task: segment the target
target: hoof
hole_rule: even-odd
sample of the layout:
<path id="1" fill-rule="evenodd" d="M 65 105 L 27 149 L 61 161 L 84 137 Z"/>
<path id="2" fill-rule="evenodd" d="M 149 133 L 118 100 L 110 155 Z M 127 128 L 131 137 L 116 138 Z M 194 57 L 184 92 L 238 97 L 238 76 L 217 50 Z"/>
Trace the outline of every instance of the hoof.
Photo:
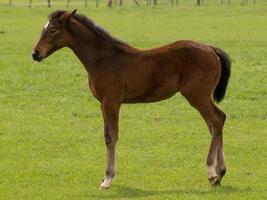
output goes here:
<path id="1" fill-rule="evenodd" d="M 112 180 L 112 178 L 105 178 L 102 182 L 101 186 L 100 184 L 100 189 L 102 190 L 106 190 L 110 187 Z"/>
<path id="2" fill-rule="evenodd" d="M 220 180 L 218 176 L 213 176 L 215 177 L 212 177 L 208 179 L 211 185 L 215 187 L 220 186 Z"/>
<path id="3" fill-rule="evenodd" d="M 219 177 L 217 177 L 221 180 L 224 176 L 226 173 L 226 168 L 222 169 L 217 168 L 216 170 L 216 174 L 217 173 Z"/>
<path id="4" fill-rule="evenodd" d="M 221 179 L 226 173 L 226 169 L 222 169 L 224 170 L 221 170 Z"/>
<path id="5" fill-rule="evenodd" d="M 103 191 L 105 191 L 109 189 L 109 187 L 104 187 L 106 186 L 101 185 L 99 189 Z"/>

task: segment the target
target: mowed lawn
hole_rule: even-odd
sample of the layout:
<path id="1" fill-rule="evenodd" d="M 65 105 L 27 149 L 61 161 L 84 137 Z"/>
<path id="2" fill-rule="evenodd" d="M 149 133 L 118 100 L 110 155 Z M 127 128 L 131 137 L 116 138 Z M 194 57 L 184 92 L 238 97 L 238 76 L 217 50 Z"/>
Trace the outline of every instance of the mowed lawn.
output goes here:
<path id="1" fill-rule="evenodd" d="M 220 188 L 211 188 L 207 180 L 205 162 L 210 140 L 208 129 L 200 116 L 180 94 L 159 103 L 123 105 L 121 111 L 119 141 L 117 147 L 117 175 L 111 188 L 107 191 L 98 190 L 104 174 L 106 155 L 103 133 L 102 118 L 98 101 L 93 97 L 88 88 L 86 71 L 69 49 L 60 50 L 41 63 L 32 62 L 31 49 L 47 19 L 47 14 L 61 7 L 46 8 L 41 6 L 30 9 L 20 6 L 11 8 L 0 6 L 0 199 L 140 199 L 255 199 L 267 199 L 267 51 L 267 5 L 261 4 L 243 6 L 237 5 L 229 6 L 212 5 L 199 8 L 187 5 L 179 7 L 160 6 L 156 8 L 128 6 L 110 9 L 103 7 L 98 9 L 78 7 L 78 12 L 89 16 L 113 35 L 139 48 L 151 48 L 182 39 L 188 39 L 208 43 L 223 48 L 232 58 L 232 74 L 225 99 L 219 106 L 228 115 L 224 131 L 225 154 L 227 165 L 227 173 Z"/>

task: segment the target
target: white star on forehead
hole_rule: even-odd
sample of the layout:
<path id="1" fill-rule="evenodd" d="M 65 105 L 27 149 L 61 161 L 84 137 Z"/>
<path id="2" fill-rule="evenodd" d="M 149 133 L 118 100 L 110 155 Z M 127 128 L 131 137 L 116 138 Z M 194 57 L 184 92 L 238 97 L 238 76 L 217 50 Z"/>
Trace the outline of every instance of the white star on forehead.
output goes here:
<path id="1" fill-rule="evenodd" d="M 50 22 L 48 21 L 44 27 L 45 30 L 48 26 Z"/>

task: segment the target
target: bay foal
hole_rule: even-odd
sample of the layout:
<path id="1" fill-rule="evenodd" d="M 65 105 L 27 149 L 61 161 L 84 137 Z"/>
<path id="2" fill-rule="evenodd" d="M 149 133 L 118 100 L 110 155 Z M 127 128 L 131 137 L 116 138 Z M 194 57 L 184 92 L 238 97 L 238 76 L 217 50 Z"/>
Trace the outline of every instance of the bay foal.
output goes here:
<path id="1" fill-rule="evenodd" d="M 32 55 L 34 60 L 39 62 L 57 50 L 63 47 L 69 47 L 81 61 L 88 73 L 89 85 L 91 91 L 101 104 L 101 108 L 104 121 L 104 133 L 107 150 L 107 165 L 105 177 L 100 187 L 105 189 L 109 187 L 115 174 L 115 146 L 118 139 L 118 123 L 120 107 L 122 103 L 145 103 L 154 102 L 169 98 L 179 91 L 188 101 L 192 106 L 198 110 L 207 124 L 212 137 L 207 159 L 208 175 L 208 179 L 212 185 L 219 185 L 222 178 L 226 172 L 226 168 L 224 159 L 222 130 L 226 116 L 214 103 L 211 97 L 218 102 L 223 99 L 230 74 L 230 61 L 228 56 L 221 49 L 206 45 L 190 41 L 178 41 L 162 47 L 148 50 L 141 50 L 134 48 L 123 42 L 113 37 L 104 30 L 95 24 L 88 18 L 82 15 L 76 14 L 76 9 L 72 12 L 62 11 L 57 11 L 50 14 L 48 22 L 42 31 L 39 41 L 35 44 Z"/>

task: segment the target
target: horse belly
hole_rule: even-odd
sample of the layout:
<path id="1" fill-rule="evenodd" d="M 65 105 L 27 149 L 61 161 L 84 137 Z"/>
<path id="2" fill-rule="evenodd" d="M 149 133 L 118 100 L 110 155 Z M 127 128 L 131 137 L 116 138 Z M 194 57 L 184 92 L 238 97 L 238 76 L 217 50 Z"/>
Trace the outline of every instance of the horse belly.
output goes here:
<path id="1" fill-rule="evenodd" d="M 177 77 L 172 77 L 174 78 L 166 78 L 166 80 L 162 81 L 146 82 L 148 83 L 141 85 L 143 84 L 139 83 L 139 87 L 135 87 L 131 88 L 132 87 L 126 87 L 125 97 L 124 99 L 124 103 L 146 103 L 155 102 L 169 98 L 179 91 L 178 88 L 178 83 L 179 81 Z"/>

